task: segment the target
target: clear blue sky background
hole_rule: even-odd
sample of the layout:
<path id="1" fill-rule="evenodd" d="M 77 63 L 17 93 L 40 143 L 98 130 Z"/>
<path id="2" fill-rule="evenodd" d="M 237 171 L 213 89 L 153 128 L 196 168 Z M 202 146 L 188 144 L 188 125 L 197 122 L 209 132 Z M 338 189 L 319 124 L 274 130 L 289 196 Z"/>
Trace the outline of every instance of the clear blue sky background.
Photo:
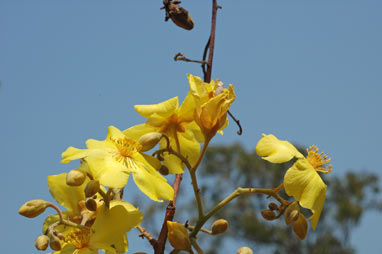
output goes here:
<path id="1" fill-rule="evenodd" d="M 27 200 L 39 198 L 50 200 L 45 176 L 67 171 L 78 164 L 63 165 L 59 163 L 61 154 L 68 146 L 83 147 L 87 138 L 104 139 L 109 124 L 123 129 L 144 121 L 133 109 L 133 105 L 156 103 L 178 95 L 182 100 L 188 91 L 186 72 L 202 76 L 200 65 L 173 61 L 173 56 L 180 51 L 190 58 L 200 59 L 210 30 L 211 1 L 184 0 L 183 4 L 191 13 L 195 21 L 195 28 L 191 31 L 182 30 L 170 22 L 165 23 L 160 0 L 135 1 L 67 0 L 0 0 L 0 81 L 0 151 L 1 185 L 0 236 L 3 253 L 35 253 L 33 241 L 40 233 L 42 218 L 27 219 L 17 214 L 19 206 Z M 223 9 L 218 14 L 213 77 L 235 85 L 237 99 L 231 109 L 243 124 L 244 134 L 240 137 L 236 135 L 236 126 L 231 124 L 222 136 L 215 138 L 215 143 L 241 142 L 249 149 L 253 149 L 262 133 L 274 133 L 280 138 L 308 146 L 314 143 L 333 158 L 334 174 L 342 174 L 348 170 L 370 170 L 381 176 L 380 169 L 382 133 L 381 111 L 382 107 L 382 35 L 382 0 L 319 0 L 237 1 L 220 0 Z M 361 254 L 382 254 L 380 234 L 382 215 L 369 212 L 350 239 Z M 143 241 L 133 237 L 135 231 L 129 233 L 131 251 L 142 251 Z M 240 246 L 233 246 L 232 253 Z"/>

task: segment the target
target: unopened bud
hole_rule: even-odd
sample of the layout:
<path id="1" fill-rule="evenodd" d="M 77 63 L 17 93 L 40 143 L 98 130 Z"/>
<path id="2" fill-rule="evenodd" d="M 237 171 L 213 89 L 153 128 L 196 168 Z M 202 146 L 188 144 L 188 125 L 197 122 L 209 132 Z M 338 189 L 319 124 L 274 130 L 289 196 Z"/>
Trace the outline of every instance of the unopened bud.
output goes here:
<path id="1" fill-rule="evenodd" d="M 216 220 L 212 225 L 211 230 L 213 235 L 215 235 L 223 233 L 227 230 L 228 226 L 229 225 L 227 221 L 223 219 L 218 219 L 220 220 Z"/>
<path id="2" fill-rule="evenodd" d="M 306 219 L 300 212 L 298 219 L 292 224 L 293 230 L 296 235 L 300 240 L 304 240 L 307 234 L 308 224 Z"/>
<path id="3" fill-rule="evenodd" d="M 296 221 L 299 217 L 300 212 L 300 208 L 297 202 L 295 201 L 287 207 L 284 214 L 285 219 L 285 223 L 288 225 Z"/>
<path id="4" fill-rule="evenodd" d="M 96 211 L 97 209 L 97 202 L 93 199 L 91 198 L 87 198 L 89 199 L 86 199 L 85 204 L 86 208 L 91 211 Z"/>
<path id="5" fill-rule="evenodd" d="M 277 204 L 273 202 L 272 202 L 268 204 L 268 208 L 271 210 L 278 210 L 279 208 Z"/>
<path id="6" fill-rule="evenodd" d="M 253 254 L 253 251 L 248 247 L 242 246 L 244 247 L 242 247 L 237 250 L 237 254 Z"/>
<path id="7" fill-rule="evenodd" d="M 139 138 L 138 142 L 141 144 L 142 148 L 141 147 L 141 152 L 145 152 L 150 150 L 156 146 L 162 137 L 163 134 L 156 132 L 152 132 L 145 134 Z"/>
<path id="8" fill-rule="evenodd" d="M 86 178 L 86 174 L 79 170 L 72 170 L 67 174 L 66 179 L 66 181 L 67 185 L 72 186 L 79 186 L 83 184 Z"/>
<path id="9" fill-rule="evenodd" d="M 168 238 L 170 243 L 174 249 L 179 250 L 183 250 L 191 252 L 191 245 L 187 230 L 184 225 L 177 222 L 167 221 L 168 233 Z"/>
<path id="10" fill-rule="evenodd" d="M 39 215 L 44 212 L 47 207 L 49 203 L 43 200 L 31 200 L 22 205 L 19 210 L 19 214 L 26 217 L 31 218 L 37 217 Z"/>
<path id="11" fill-rule="evenodd" d="M 160 174 L 165 175 L 163 176 L 167 176 L 169 173 L 169 169 L 165 166 L 163 164 L 159 170 Z"/>
<path id="12" fill-rule="evenodd" d="M 87 197 L 91 197 L 95 195 L 99 190 L 100 188 L 100 184 L 98 180 L 90 180 L 85 187 L 85 191 L 84 189 L 85 195 Z"/>
<path id="13" fill-rule="evenodd" d="M 271 210 L 262 210 L 261 213 L 263 218 L 267 220 L 274 220 L 276 218 L 276 214 Z"/>
<path id="14" fill-rule="evenodd" d="M 36 238 L 35 243 L 35 245 L 36 249 L 44 251 L 45 250 L 46 250 L 49 244 L 49 237 L 46 235 L 40 235 L 40 236 Z"/>
<path id="15" fill-rule="evenodd" d="M 61 245 L 60 240 L 57 236 L 51 235 L 50 239 L 50 243 L 49 245 L 52 250 L 57 251 L 61 250 L 62 246 Z"/>

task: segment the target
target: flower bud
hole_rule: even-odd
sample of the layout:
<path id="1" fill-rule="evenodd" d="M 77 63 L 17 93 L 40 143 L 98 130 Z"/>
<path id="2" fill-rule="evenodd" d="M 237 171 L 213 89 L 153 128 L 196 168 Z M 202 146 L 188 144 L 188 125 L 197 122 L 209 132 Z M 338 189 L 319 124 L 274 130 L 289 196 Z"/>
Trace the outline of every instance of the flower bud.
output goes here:
<path id="1" fill-rule="evenodd" d="M 100 188 L 100 184 L 98 180 L 90 180 L 85 187 L 84 192 L 86 197 L 91 197 L 95 195 L 99 190 Z"/>
<path id="2" fill-rule="evenodd" d="M 275 219 L 276 218 L 276 214 L 271 210 L 263 210 L 261 211 L 262 217 L 266 220 L 270 220 L 270 221 Z"/>
<path id="3" fill-rule="evenodd" d="M 216 220 L 212 225 L 211 230 L 213 235 L 215 235 L 223 233 L 227 230 L 228 226 L 229 225 L 227 221 L 223 219 L 218 219 L 220 220 Z"/>
<path id="4" fill-rule="evenodd" d="M 298 218 L 292 225 L 294 233 L 295 233 L 300 240 L 304 240 L 307 234 L 308 224 L 306 218 L 300 213 Z"/>
<path id="5" fill-rule="evenodd" d="M 164 175 L 165 176 L 169 174 L 169 169 L 164 165 L 163 164 L 159 170 L 160 174 Z"/>
<path id="6" fill-rule="evenodd" d="M 44 251 L 45 250 L 46 250 L 49 244 L 49 237 L 46 235 L 40 235 L 40 236 L 36 238 L 35 243 L 35 245 L 36 249 Z"/>
<path id="7" fill-rule="evenodd" d="M 85 204 L 86 208 L 91 211 L 96 211 L 97 209 L 97 202 L 93 199 L 91 198 L 87 198 L 89 199 L 86 199 Z"/>
<path id="8" fill-rule="evenodd" d="M 168 233 L 168 239 L 171 245 L 177 250 L 183 250 L 191 252 L 191 245 L 187 230 L 184 225 L 177 222 L 167 221 Z"/>
<path id="9" fill-rule="evenodd" d="M 278 210 L 279 208 L 277 204 L 273 202 L 272 202 L 268 204 L 268 208 L 271 210 Z"/>
<path id="10" fill-rule="evenodd" d="M 79 186 L 83 184 L 86 178 L 86 174 L 79 170 L 72 170 L 67 174 L 66 179 L 66 181 L 67 185 L 72 186 Z"/>
<path id="11" fill-rule="evenodd" d="M 244 246 L 242 247 L 237 250 L 237 254 L 253 254 L 253 251 L 249 248 Z"/>
<path id="12" fill-rule="evenodd" d="M 284 214 L 286 224 L 288 225 L 296 221 L 299 217 L 300 212 L 300 208 L 297 202 L 295 201 L 287 207 Z"/>
<path id="13" fill-rule="evenodd" d="M 156 146 L 162 137 L 163 134 L 156 132 L 151 132 L 141 136 L 138 141 L 142 147 L 141 150 L 141 152 L 145 152 L 150 150 Z"/>
<path id="14" fill-rule="evenodd" d="M 49 203 L 43 200 L 31 200 L 22 205 L 19 210 L 19 214 L 26 217 L 31 218 L 37 217 L 39 215 L 44 212 L 47 207 Z"/>
<path id="15" fill-rule="evenodd" d="M 50 238 L 50 243 L 49 245 L 52 250 L 57 251 L 61 250 L 62 246 L 61 245 L 60 240 L 57 236 L 51 235 Z"/>

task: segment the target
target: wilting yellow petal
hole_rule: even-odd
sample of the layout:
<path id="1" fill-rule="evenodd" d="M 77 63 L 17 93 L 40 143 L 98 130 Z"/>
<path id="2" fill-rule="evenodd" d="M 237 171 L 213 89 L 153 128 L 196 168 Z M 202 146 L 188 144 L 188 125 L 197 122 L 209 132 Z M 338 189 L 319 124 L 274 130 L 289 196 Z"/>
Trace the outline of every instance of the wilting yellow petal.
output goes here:
<path id="1" fill-rule="evenodd" d="M 144 117 L 150 118 L 153 114 L 156 114 L 164 118 L 168 117 L 174 113 L 174 112 L 178 107 L 178 97 L 174 97 L 166 101 L 156 104 L 148 105 L 135 105 L 134 107 L 137 112 Z"/>
<path id="2" fill-rule="evenodd" d="M 295 157 L 298 158 L 302 158 L 303 156 L 292 144 L 287 141 L 282 141 L 278 139 L 272 134 L 268 135 L 263 134 L 263 136 L 258 143 L 256 147 L 256 153 L 264 159 L 273 163 L 283 163 L 288 161 Z"/>
<path id="3" fill-rule="evenodd" d="M 310 219 L 312 220 L 312 228 L 315 229 L 317 225 L 325 200 L 327 187 L 320 177 L 316 171 L 305 158 L 297 160 L 295 164 L 287 171 L 284 177 L 284 185 L 286 193 L 290 196 L 293 196 L 299 202 L 302 207 L 307 208 L 311 210 L 313 214 Z"/>
<path id="4" fill-rule="evenodd" d="M 54 199 L 61 205 L 67 208 L 69 212 L 76 213 L 74 214 L 79 214 L 79 210 L 78 203 L 81 200 L 85 200 L 84 188 L 88 180 L 84 180 L 86 181 L 80 186 L 76 187 L 68 186 L 66 183 L 66 177 L 67 173 L 63 173 L 61 174 L 48 176 L 48 184 L 49 190 Z"/>
<path id="5" fill-rule="evenodd" d="M 94 233 L 90 236 L 89 247 L 94 246 L 99 246 L 99 244 L 114 244 L 122 236 L 133 228 L 139 225 L 144 215 L 136 208 L 129 203 L 125 201 L 121 200 L 112 200 L 110 203 L 110 209 L 103 206 L 98 214 L 96 219 L 91 229 Z"/>

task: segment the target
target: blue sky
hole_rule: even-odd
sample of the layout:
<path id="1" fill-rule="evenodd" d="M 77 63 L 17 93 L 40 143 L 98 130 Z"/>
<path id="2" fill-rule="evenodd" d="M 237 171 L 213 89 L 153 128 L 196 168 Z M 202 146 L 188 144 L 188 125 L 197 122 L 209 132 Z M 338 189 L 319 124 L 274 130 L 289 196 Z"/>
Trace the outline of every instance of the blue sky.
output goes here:
<path id="1" fill-rule="evenodd" d="M 211 1 L 184 0 L 182 5 L 189 10 L 196 22 L 193 31 L 183 31 L 170 22 L 165 23 L 160 0 L 132 1 L 71 0 L 67 1 L 47 0 L 1 0 L 0 5 L 0 27 L 1 37 L 0 60 L 0 166 L 2 173 L 0 180 L 3 190 L 0 195 L 2 201 L 0 234 L 6 253 L 30 253 L 33 249 L 34 238 L 39 235 L 42 218 L 29 220 L 16 214 L 19 206 L 27 200 L 39 198 L 50 200 L 45 176 L 67 171 L 77 164 L 64 165 L 59 163 L 61 154 L 68 146 L 83 147 L 87 138 L 104 139 L 109 124 L 124 129 L 144 121 L 133 109 L 133 105 L 157 103 L 175 96 L 183 100 L 188 88 L 186 73 L 202 76 L 200 65 L 173 61 L 173 57 L 178 51 L 190 58 L 200 59 L 210 30 Z M 234 85 L 238 97 L 231 110 L 240 120 L 245 131 L 242 137 L 236 135 L 236 126 L 232 124 L 226 129 L 224 136 L 217 136 L 213 143 L 241 142 L 249 149 L 253 149 L 262 133 L 272 133 L 283 139 L 308 146 L 314 143 L 332 157 L 333 174 L 342 174 L 348 170 L 369 170 L 380 175 L 380 145 L 382 141 L 382 68 L 381 1 L 374 0 L 268 1 L 220 1 L 223 7 L 218 14 L 213 77 Z M 352 242 L 361 254 L 381 253 L 379 232 L 382 225 L 382 214 L 369 213 L 352 236 Z M 130 240 L 131 251 L 141 251 L 142 240 Z"/>

